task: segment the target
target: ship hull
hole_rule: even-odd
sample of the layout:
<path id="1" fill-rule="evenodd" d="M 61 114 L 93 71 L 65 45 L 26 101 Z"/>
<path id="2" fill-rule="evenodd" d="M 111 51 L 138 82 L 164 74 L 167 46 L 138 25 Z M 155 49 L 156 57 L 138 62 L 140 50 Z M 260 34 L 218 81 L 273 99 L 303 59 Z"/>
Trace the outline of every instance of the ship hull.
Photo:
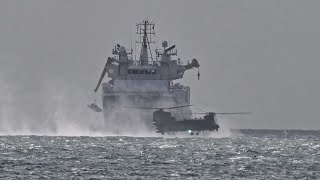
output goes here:
<path id="1" fill-rule="evenodd" d="M 181 101 L 181 98 L 177 98 L 171 93 L 164 93 L 154 92 L 150 93 L 142 92 L 127 93 L 113 92 L 104 94 L 102 98 L 103 100 L 104 126 L 105 131 L 117 134 L 132 133 L 150 132 L 154 132 L 154 128 L 152 121 L 152 115 L 155 110 L 149 109 L 140 109 L 138 108 L 163 107 L 168 107 L 185 105 L 190 103 L 187 101 Z M 170 111 L 177 116 L 183 116 L 179 118 L 186 118 L 191 115 L 191 111 L 189 107 L 184 107 L 186 108 L 177 109 Z"/>

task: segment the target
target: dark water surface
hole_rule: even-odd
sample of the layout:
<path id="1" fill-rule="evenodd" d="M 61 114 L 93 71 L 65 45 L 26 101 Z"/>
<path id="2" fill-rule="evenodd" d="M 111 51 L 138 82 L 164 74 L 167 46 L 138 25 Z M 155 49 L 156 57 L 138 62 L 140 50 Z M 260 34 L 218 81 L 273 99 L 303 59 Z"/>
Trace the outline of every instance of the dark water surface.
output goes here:
<path id="1" fill-rule="evenodd" d="M 0 179 L 7 179 L 320 179 L 320 138 L 317 134 L 289 133 L 285 132 L 278 135 L 269 134 L 262 131 L 252 131 L 228 137 L 220 138 L 198 137 L 187 138 L 169 137 L 66 137 L 40 136 L 0 136 Z"/>

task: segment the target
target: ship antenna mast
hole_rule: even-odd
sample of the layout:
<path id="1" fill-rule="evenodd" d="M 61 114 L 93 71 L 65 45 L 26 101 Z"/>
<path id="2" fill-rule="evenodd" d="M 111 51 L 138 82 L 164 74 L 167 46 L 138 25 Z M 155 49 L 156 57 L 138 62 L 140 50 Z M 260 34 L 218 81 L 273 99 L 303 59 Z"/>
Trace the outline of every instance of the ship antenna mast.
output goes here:
<path id="1" fill-rule="evenodd" d="M 144 27 L 143 34 L 144 32 L 143 37 L 143 45 L 141 45 L 145 48 L 147 48 L 147 43 L 146 45 L 147 37 L 147 31 L 146 33 L 147 29 L 147 22 L 149 21 L 145 21 L 144 23 Z"/>
<path id="2" fill-rule="evenodd" d="M 153 61 L 152 52 L 151 53 L 150 43 L 148 39 L 148 37 L 145 33 L 146 40 L 148 44 L 148 48 L 150 53 L 151 60 Z M 154 25 L 152 25 L 152 29 L 154 32 Z M 147 28 L 145 24 L 145 29 Z M 151 25 L 150 27 L 150 32 L 151 30 Z M 146 31 L 147 30 L 145 30 L 145 31 Z M 150 37 L 151 37 L 151 36 L 150 35 Z"/>
<path id="3" fill-rule="evenodd" d="M 148 51 L 150 52 L 150 57 L 152 61 L 153 59 L 152 54 L 150 46 L 151 43 L 155 43 L 154 38 L 151 37 L 155 36 L 155 33 L 154 28 L 155 24 L 154 23 L 147 20 L 143 20 L 143 21 L 136 24 L 137 28 L 137 32 L 136 33 L 139 38 L 140 39 L 136 40 L 136 43 L 140 43 L 142 45 L 141 49 L 140 58 L 139 60 L 141 65 L 148 65 L 149 60 Z"/>

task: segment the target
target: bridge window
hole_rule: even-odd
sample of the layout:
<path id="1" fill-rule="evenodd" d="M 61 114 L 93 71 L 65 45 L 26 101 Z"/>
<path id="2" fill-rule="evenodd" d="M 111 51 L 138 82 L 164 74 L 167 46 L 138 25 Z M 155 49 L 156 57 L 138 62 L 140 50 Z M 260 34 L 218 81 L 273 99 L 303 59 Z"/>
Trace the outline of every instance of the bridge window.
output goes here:
<path id="1" fill-rule="evenodd" d="M 136 69 L 128 69 L 128 74 L 156 74 L 156 70 L 152 69 L 151 70 L 149 69 L 138 69 L 140 70 Z"/>

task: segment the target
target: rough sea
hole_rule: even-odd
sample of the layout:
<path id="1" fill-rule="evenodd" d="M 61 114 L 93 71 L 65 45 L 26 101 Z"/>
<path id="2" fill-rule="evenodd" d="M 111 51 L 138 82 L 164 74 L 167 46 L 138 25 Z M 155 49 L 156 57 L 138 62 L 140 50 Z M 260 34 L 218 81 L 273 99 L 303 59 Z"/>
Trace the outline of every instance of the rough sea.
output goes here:
<path id="1" fill-rule="evenodd" d="M 226 137 L 202 136 L 185 136 L 179 137 L 175 136 L 143 137 L 117 136 L 95 137 L 80 136 L 76 137 L 50 136 L 0 136 L 0 179 L 282 179 L 320 179 L 320 131 L 281 131 L 259 130 L 234 130 Z"/>

